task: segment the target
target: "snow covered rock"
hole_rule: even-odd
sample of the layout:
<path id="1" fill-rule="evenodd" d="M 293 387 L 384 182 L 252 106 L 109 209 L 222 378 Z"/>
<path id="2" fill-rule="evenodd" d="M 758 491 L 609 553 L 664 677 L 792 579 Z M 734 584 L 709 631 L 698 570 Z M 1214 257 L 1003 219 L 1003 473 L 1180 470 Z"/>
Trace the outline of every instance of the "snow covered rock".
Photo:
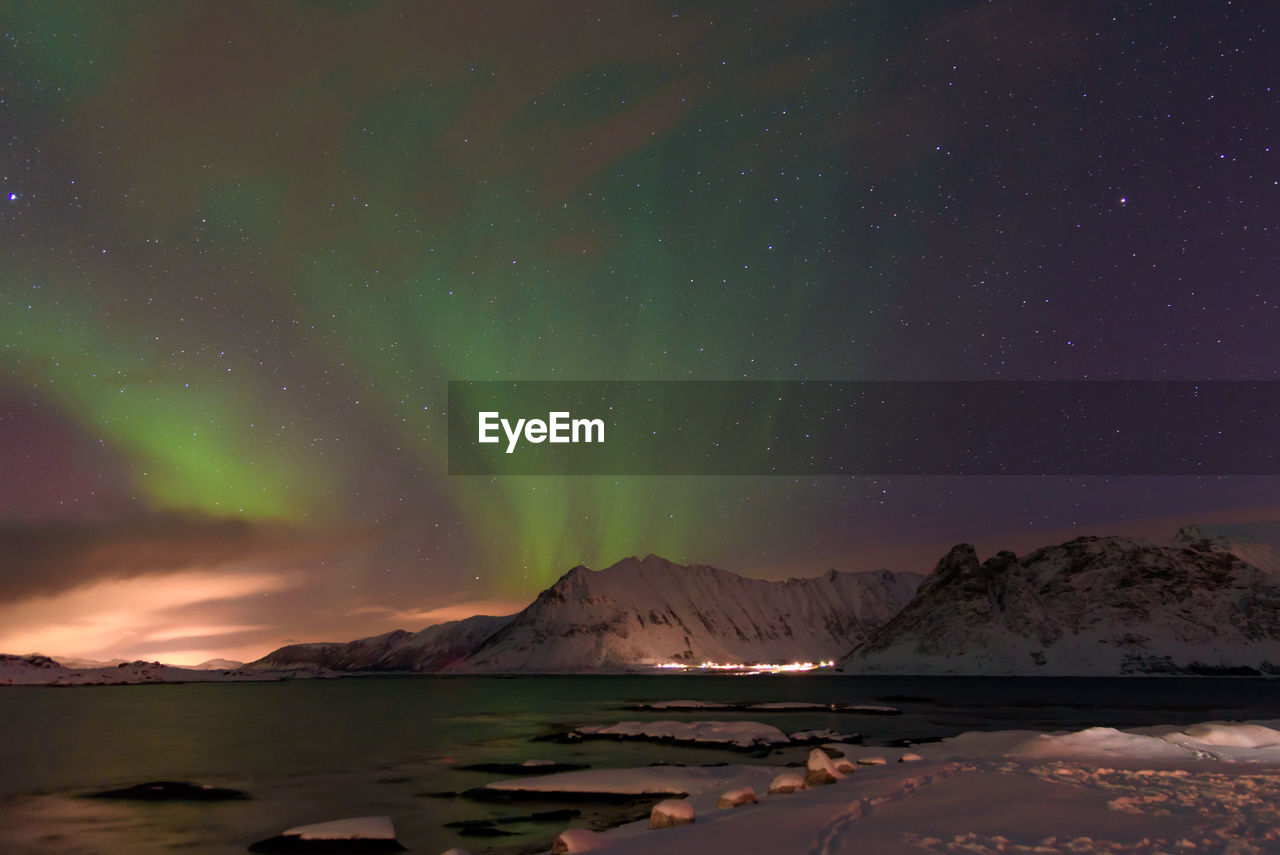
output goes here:
<path id="1" fill-rule="evenodd" d="M 471 855 L 470 851 L 460 848 L 454 847 L 442 853 L 442 855 Z"/>
<path id="2" fill-rule="evenodd" d="M 668 799 L 655 804 L 651 810 L 648 829 L 659 829 L 695 823 L 695 812 L 693 806 L 686 801 L 672 799 Z"/>
<path id="3" fill-rule="evenodd" d="M 771 782 L 767 791 L 769 795 L 778 794 L 787 794 L 807 789 L 805 778 L 795 772 L 783 772 L 775 777 Z"/>
<path id="4" fill-rule="evenodd" d="M 748 804 L 754 804 L 758 802 L 756 794 L 752 787 L 746 786 L 725 791 L 717 798 L 717 809 L 733 809 Z"/>
<path id="5" fill-rule="evenodd" d="M 674 700 L 645 703 L 635 705 L 635 709 L 660 711 L 665 710 L 715 710 L 733 708 L 732 705 L 726 703 L 685 699 Z"/>
<path id="6" fill-rule="evenodd" d="M 1083 537 L 1018 556 L 1007 550 L 980 562 L 973 546 L 961 543 L 944 556 L 904 610 L 841 661 L 844 671 L 858 673 L 1028 675 L 1239 674 L 1280 673 L 1280 575 L 1251 565 L 1213 539 L 1187 537 L 1164 544 L 1122 537 Z"/>
<path id="7" fill-rule="evenodd" d="M 284 853 L 332 852 L 339 846 L 343 852 L 376 853 L 405 851 L 405 847 L 396 840 L 392 821 L 387 816 L 368 816 L 343 819 L 295 827 L 286 830 L 279 835 L 252 844 L 249 848 L 250 852 Z"/>
<path id="8" fill-rule="evenodd" d="M 921 762 L 924 758 L 919 754 L 912 752 L 907 752 L 900 756 L 898 762 L 900 763 Z"/>
<path id="9" fill-rule="evenodd" d="M 800 731 L 789 734 L 791 741 L 797 743 L 832 742 L 852 742 L 857 740 L 859 735 L 855 733 L 841 733 L 828 728 Z"/>
<path id="10" fill-rule="evenodd" d="M 839 757 L 832 760 L 836 770 L 842 774 L 847 775 L 854 774 L 856 770 L 854 763 L 845 757 Z"/>
<path id="11" fill-rule="evenodd" d="M 831 758 L 820 748 L 816 748 L 810 751 L 806 763 L 806 770 L 805 783 L 809 786 L 833 784 L 847 776 L 838 771 Z"/>
<path id="12" fill-rule="evenodd" d="M 885 765 L 887 761 L 884 757 L 876 756 L 869 756 L 867 757 L 859 757 L 856 762 L 858 765 L 871 766 Z"/>
<path id="13" fill-rule="evenodd" d="M 572 855 L 601 848 L 607 843 L 606 837 L 592 830 L 579 828 L 577 829 L 568 829 L 558 835 L 552 845 L 551 850 L 552 855 Z"/>

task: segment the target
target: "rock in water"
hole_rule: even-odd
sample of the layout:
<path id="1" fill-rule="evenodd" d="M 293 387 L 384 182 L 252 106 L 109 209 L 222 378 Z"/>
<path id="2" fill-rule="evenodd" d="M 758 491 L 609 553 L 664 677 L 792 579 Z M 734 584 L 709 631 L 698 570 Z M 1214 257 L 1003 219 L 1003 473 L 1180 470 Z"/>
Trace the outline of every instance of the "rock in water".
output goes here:
<path id="1" fill-rule="evenodd" d="M 830 757 L 821 748 L 814 748 L 810 753 L 806 765 L 806 772 L 805 783 L 810 786 L 832 784 L 844 778 L 845 774 L 838 770 Z"/>
<path id="2" fill-rule="evenodd" d="M 695 823 L 695 813 L 693 807 L 686 801 L 674 799 L 669 799 L 657 803 L 652 809 L 648 826 L 649 829 L 658 829 Z"/>
<path id="3" fill-rule="evenodd" d="M 238 790 L 186 782 L 164 781 L 154 781 L 123 788 L 103 791 L 87 794 L 91 798 L 149 801 L 215 801 L 248 799 L 247 794 Z"/>
<path id="4" fill-rule="evenodd" d="M 388 816 L 350 818 L 290 828 L 278 835 L 252 844 L 248 850 L 252 852 L 279 853 L 379 853 L 407 851 L 396 839 L 393 824 Z"/>
<path id="5" fill-rule="evenodd" d="M 796 772 L 783 772 L 774 778 L 768 789 L 768 794 L 786 794 L 807 789 L 805 779 Z"/>
<path id="6" fill-rule="evenodd" d="M 749 804 L 755 804 L 758 800 L 754 789 L 748 786 L 726 791 L 717 798 L 717 809 L 730 809 Z"/>

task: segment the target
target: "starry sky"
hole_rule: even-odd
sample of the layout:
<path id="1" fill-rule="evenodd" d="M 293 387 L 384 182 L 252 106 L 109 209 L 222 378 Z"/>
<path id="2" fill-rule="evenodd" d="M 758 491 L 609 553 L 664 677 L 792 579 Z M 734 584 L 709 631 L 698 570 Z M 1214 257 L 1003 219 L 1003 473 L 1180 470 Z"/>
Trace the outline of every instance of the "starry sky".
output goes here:
<path id="1" fill-rule="evenodd" d="M 446 389 L 448 380 L 1277 379 L 1280 360 L 1280 7 L 1268 2 L 979 2 L 597 3 L 5 2 L 0 19 L 0 651 L 195 663 L 214 656 L 253 658 L 288 640 L 338 640 L 467 615 L 515 611 L 575 563 L 596 567 L 651 552 L 767 577 L 877 568 L 927 570 L 952 542 L 1025 549 L 1085 532 L 1169 536 L 1183 522 L 1280 516 L 1277 478 L 463 477 L 446 474 Z"/>

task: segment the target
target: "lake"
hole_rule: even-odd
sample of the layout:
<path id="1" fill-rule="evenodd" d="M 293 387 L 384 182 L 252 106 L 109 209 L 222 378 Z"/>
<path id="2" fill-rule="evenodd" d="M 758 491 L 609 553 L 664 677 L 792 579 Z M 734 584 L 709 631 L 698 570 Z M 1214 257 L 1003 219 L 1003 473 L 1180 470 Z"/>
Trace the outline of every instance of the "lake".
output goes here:
<path id="1" fill-rule="evenodd" d="M 444 823 L 527 813 L 527 808 L 431 795 L 479 786 L 503 775 L 454 770 L 455 765 L 540 759 L 605 766 L 668 763 L 765 762 L 776 765 L 802 758 L 808 749 L 781 749 L 764 759 L 722 749 L 595 741 L 573 744 L 531 740 L 578 725 L 647 718 L 757 720 L 792 732 L 816 727 L 861 734 L 867 744 L 937 739 L 969 730 L 1018 729 L 1054 730 L 1106 725 L 1119 727 L 1279 717 L 1280 693 L 1274 680 L 1240 678 L 900 678 L 800 674 L 750 677 L 689 675 L 538 677 L 371 676 L 336 680 L 0 689 L 0 853 L 243 853 L 249 844 L 296 825 L 370 813 L 391 815 L 400 841 L 415 852 L 437 853 L 455 845 L 479 852 L 516 851 L 549 841 L 566 824 L 514 825 L 515 837 L 465 838 Z M 249 801 L 186 804 L 114 802 L 80 798 L 81 793 L 153 780 L 188 780 L 245 790 Z M 890 705 L 903 711 L 895 716 L 821 712 L 635 712 L 625 705 L 673 699 L 752 702 L 797 701 Z M 533 808 L 582 807 L 585 822 L 617 819 L 596 805 L 539 805 Z"/>

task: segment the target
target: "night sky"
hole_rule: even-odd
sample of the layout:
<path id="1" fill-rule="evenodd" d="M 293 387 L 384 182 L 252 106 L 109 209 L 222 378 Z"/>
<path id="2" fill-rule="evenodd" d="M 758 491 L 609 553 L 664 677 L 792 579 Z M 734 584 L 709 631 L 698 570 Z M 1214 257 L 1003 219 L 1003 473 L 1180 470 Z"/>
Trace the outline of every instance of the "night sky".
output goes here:
<path id="1" fill-rule="evenodd" d="M 0 652 L 196 661 L 218 655 L 251 659 L 288 640 L 338 640 L 470 614 L 513 612 L 575 563 L 598 567 L 648 552 L 774 578 L 837 569 L 928 569 L 952 542 L 1024 549 L 1083 533 L 1169 535 L 1183 522 L 1280 516 L 1280 483 L 1271 478 L 450 477 L 445 470 L 447 380 L 1008 379 L 1280 379 L 1280 5 L 1257 3 L 235 3 L 5 3 L 0 8 Z"/>

